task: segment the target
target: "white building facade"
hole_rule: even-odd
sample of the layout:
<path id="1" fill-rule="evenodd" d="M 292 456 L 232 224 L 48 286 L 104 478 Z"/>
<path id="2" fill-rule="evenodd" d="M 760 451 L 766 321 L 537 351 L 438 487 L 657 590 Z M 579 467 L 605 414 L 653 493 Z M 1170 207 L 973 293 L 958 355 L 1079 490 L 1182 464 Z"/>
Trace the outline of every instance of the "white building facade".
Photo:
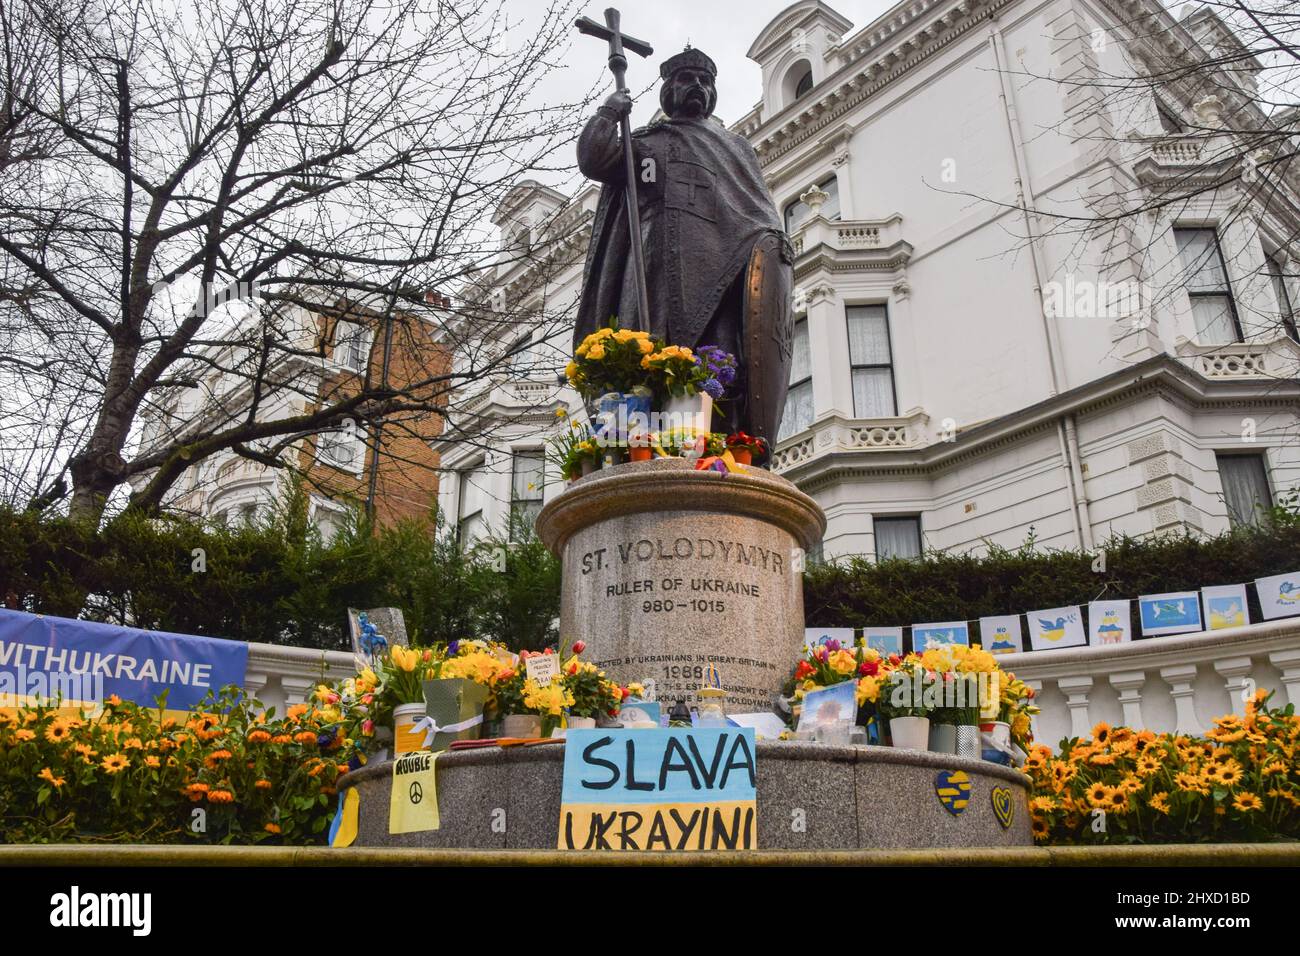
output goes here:
<path id="1" fill-rule="evenodd" d="M 763 68 L 760 104 L 731 126 L 753 143 L 796 250 L 796 350 L 789 401 L 772 467 L 819 501 L 829 520 L 822 555 L 914 556 L 924 549 L 975 551 L 1034 538 L 1044 546 L 1091 549 L 1113 534 L 1141 535 L 1182 529 L 1213 534 L 1248 520 L 1300 482 L 1300 352 L 1290 303 L 1299 301 L 1300 181 L 1215 164 L 1221 184 L 1162 205 L 1159 200 L 1203 175 L 1212 157 L 1238 155 L 1224 125 L 1269 124 L 1254 106 L 1251 70 L 1157 84 L 1141 79 L 1168 55 L 1204 60 L 1234 40 L 1213 15 L 1191 10 L 1180 20 L 1148 0 L 909 0 L 859 30 L 823 2 L 805 0 L 784 10 L 756 37 L 747 54 Z M 527 376 L 506 376 L 466 402 L 475 413 L 507 420 L 488 448 L 441 446 L 440 505 L 472 537 L 564 490 L 542 453 L 558 409 L 581 415 L 580 401 L 555 381 L 569 348 L 568 334 L 537 335 Z M 493 294 L 523 307 L 572 308 L 581 278 L 581 250 L 595 203 L 594 187 L 570 198 L 525 184 L 500 216 L 503 240 L 568 244 L 575 261 L 539 284 L 526 261 L 500 268 Z M 1076 227 L 1108 216 L 1115 225 L 1105 230 Z M 1139 78 L 1118 94 L 1116 77 Z"/>

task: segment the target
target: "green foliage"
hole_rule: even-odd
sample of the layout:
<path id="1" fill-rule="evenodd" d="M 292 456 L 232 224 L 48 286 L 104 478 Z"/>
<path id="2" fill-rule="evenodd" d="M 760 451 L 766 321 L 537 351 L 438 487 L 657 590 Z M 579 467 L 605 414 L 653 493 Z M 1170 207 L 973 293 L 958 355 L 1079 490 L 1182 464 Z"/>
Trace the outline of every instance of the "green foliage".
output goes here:
<path id="1" fill-rule="evenodd" d="M 308 518 L 302 489 L 291 486 L 271 517 L 232 528 L 175 517 L 150 519 L 128 512 L 99 528 L 60 517 L 46 517 L 0 508 L 0 595 L 23 610 L 169 631 L 320 648 L 347 648 L 346 609 L 391 606 L 403 609 L 411 637 L 427 644 L 477 636 L 497 639 L 513 649 L 539 649 L 559 639 L 552 624 L 559 607 L 559 566 L 529 528 L 515 527 L 515 542 L 491 538 L 464 554 L 451 534 L 439 533 L 435 515 L 374 529 L 355 510 L 336 538 L 326 545 Z"/>
<path id="2" fill-rule="evenodd" d="M 875 563 L 859 557 L 810 566 L 804 576 L 805 614 L 809 626 L 892 626 L 928 621 L 975 620 L 979 617 L 1074 605 L 1109 598 L 1136 598 L 1140 595 L 1198 589 L 1203 586 L 1239 583 L 1295 569 L 1300 562 L 1300 522 L 1279 508 L 1274 521 L 1261 529 L 1240 529 L 1212 538 L 1172 535 L 1140 539 L 1117 537 L 1102 544 L 1105 570 L 1101 570 L 1097 554 L 1039 549 L 1032 539 L 1016 550 L 991 546 L 986 556 L 929 553 L 917 560 L 892 559 Z M 1251 589 L 1251 620 L 1261 620 L 1257 599 Z M 1136 602 L 1132 606 L 1134 634 L 1139 633 Z"/>

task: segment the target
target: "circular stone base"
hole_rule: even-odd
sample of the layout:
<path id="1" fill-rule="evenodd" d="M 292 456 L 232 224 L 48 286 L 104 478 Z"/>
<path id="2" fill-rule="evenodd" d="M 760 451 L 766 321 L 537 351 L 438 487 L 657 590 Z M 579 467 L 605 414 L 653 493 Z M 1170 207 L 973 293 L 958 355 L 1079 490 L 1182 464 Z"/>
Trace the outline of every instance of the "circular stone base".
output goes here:
<path id="1" fill-rule="evenodd" d="M 757 745 L 758 848 L 766 850 L 1031 846 L 1027 777 L 1016 770 L 981 761 L 941 754 L 884 747 L 836 747 L 802 742 L 760 741 Z M 373 764 L 341 778 L 340 788 L 355 787 L 360 795 L 359 830 L 355 845 L 487 849 L 556 849 L 558 841 L 564 746 L 554 745 L 445 752 L 436 759 L 441 829 L 410 834 L 389 835 L 388 825 L 392 762 Z M 972 783 L 967 807 L 957 816 L 945 809 L 935 791 L 937 773 L 964 770 Z M 995 815 L 991 792 L 997 787 L 1010 790 L 1011 826 L 1004 828 Z"/>

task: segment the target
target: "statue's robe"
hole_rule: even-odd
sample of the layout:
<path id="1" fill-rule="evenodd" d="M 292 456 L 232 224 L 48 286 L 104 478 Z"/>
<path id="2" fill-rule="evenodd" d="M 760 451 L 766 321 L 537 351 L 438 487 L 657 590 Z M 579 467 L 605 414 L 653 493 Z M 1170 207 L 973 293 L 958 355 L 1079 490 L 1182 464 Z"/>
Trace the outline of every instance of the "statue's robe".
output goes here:
<path id="1" fill-rule="evenodd" d="M 712 119 L 667 119 L 632 132 L 650 317 L 641 326 L 670 344 L 692 347 L 712 343 L 736 352 L 741 335 L 738 297 L 729 295 L 759 240 L 774 234 L 785 241 L 781 220 L 764 183 L 756 154 L 749 142 Z M 616 315 L 622 328 L 637 328 L 637 298 L 624 196 L 625 169 L 618 118 L 613 110 L 602 106 L 588 123 L 578 143 L 579 166 L 586 176 L 603 183 L 592 231 L 576 320 L 574 344 Z M 709 326 L 724 299 L 735 299 L 735 320 Z"/>

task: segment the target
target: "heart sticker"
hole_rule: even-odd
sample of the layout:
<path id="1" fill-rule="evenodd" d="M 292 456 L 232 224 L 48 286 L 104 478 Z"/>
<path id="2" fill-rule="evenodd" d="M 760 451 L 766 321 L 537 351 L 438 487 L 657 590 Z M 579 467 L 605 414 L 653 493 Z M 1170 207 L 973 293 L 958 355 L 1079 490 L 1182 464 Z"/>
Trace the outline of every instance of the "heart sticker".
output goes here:
<path id="1" fill-rule="evenodd" d="M 937 774 L 934 785 L 936 793 L 942 805 L 954 816 L 960 815 L 966 808 L 969 801 L 971 786 L 969 777 L 965 771 L 942 771 Z"/>
<path id="2" fill-rule="evenodd" d="M 994 813 L 997 820 L 1004 829 L 1009 829 L 1012 823 L 1014 808 L 1012 800 L 1012 794 L 1008 787 L 994 787 L 991 792 L 991 799 Z"/>

